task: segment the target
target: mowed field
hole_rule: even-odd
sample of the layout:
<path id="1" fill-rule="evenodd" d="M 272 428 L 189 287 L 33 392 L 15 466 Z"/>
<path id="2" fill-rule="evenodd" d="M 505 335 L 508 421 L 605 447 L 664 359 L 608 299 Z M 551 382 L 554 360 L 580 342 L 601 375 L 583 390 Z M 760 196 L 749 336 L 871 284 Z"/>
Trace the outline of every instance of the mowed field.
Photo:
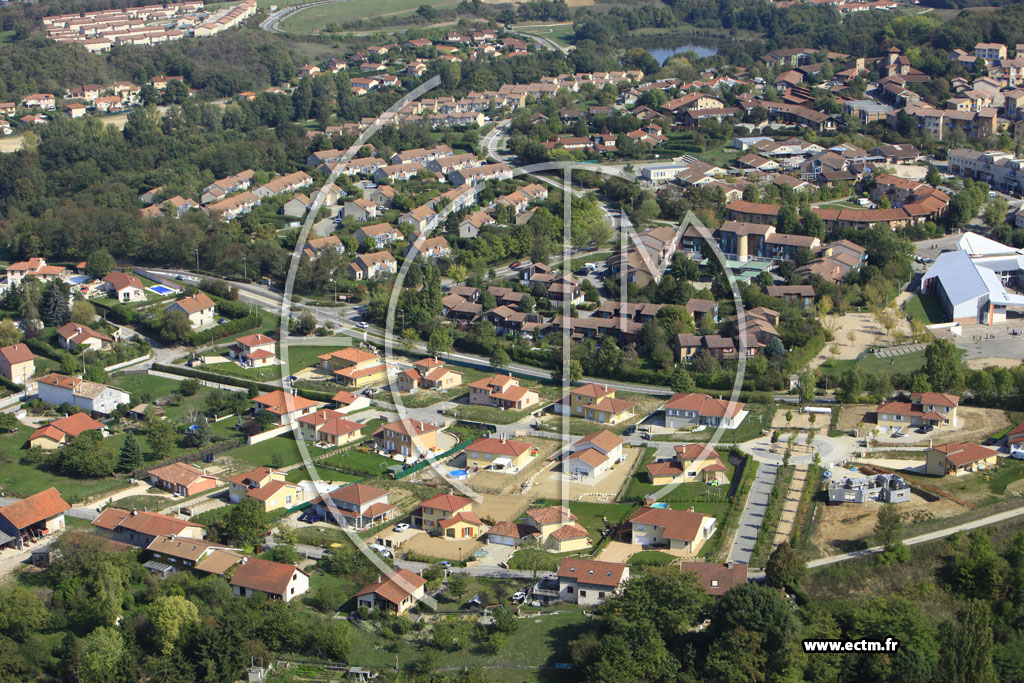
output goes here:
<path id="1" fill-rule="evenodd" d="M 290 33 L 303 34 L 315 33 L 330 23 L 384 16 L 392 16 L 412 12 L 422 5 L 426 4 L 439 9 L 455 7 L 460 0 L 431 0 L 427 2 L 420 0 L 387 0 L 383 2 L 376 0 L 341 0 L 299 11 L 281 22 L 281 29 Z"/>

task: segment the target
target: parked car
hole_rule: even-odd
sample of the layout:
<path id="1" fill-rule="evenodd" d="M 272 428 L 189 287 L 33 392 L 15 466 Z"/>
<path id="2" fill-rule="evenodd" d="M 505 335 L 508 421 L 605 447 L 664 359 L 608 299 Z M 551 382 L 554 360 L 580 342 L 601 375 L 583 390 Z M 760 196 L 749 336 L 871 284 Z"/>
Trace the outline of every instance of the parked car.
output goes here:
<path id="1" fill-rule="evenodd" d="M 626 436 L 630 436 L 636 432 L 636 425 L 630 425 L 625 429 L 623 434 Z"/>
<path id="2" fill-rule="evenodd" d="M 515 603 L 520 602 L 526 599 L 526 595 L 525 591 L 519 591 L 514 593 L 512 597 L 512 602 Z"/>
<path id="3" fill-rule="evenodd" d="M 369 328 L 369 323 L 365 321 L 360 321 L 362 322 L 357 323 L 357 327 L 361 329 L 365 329 Z"/>
<path id="4" fill-rule="evenodd" d="M 386 558 L 391 558 L 393 554 L 390 549 L 378 544 L 370 544 L 369 547 L 378 552 L 382 556 Z"/>
<path id="5" fill-rule="evenodd" d="M 402 532 L 407 531 L 411 526 L 407 523 L 400 523 L 395 526 L 393 530 L 396 532 Z"/>
<path id="6" fill-rule="evenodd" d="M 437 563 L 439 565 L 444 568 L 449 568 L 452 566 L 450 562 L 446 560 L 442 560 Z"/>
<path id="7" fill-rule="evenodd" d="M 514 269 L 518 269 L 522 266 L 522 262 L 520 261 L 515 261 L 517 262 L 513 262 L 510 266 L 510 268 Z"/>

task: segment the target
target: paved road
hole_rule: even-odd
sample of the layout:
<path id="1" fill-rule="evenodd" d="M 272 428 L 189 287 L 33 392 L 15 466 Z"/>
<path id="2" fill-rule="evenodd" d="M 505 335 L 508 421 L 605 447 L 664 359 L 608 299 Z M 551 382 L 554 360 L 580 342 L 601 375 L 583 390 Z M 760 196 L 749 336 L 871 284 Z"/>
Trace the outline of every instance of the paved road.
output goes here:
<path id="1" fill-rule="evenodd" d="M 734 542 L 728 556 L 728 562 L 749 563 L 769 499 L 777 476 L 778 464 L 774 462 L 766 462 L 760 464 L 748 496 L 747 501 L 742 513 Z"/>
<path id="2" fill-rule="evenodd" d="M 1024 505 L 1022 507 L 988 516 L 983 518 L 903 540 L 906 545 L 914 545 L 947 537 L 961 531 L 967 531 L 1009 520 L 1024 515 Z M 882 546 L 875 546 L 864 550 L 813 560 L 806 564 L 810 568 L 824 566 L 864 556 L 878 553 L 882 551 Z"/>
<path id="3" fill-rule="evenodd" d="M 449 572 L 460 573 L 478 577 L 529 579 L 533 581 L 533 572 L 526 570 L 503 569 L 492 565 L 479 565 L 467 567 L 450 567 Z M 401 560 L 395 560 L 395 567 L 408 569 L 419 574 L 430 565 L 426 563 Z M 538 572 L 539 578 L 548 572 Z"/>

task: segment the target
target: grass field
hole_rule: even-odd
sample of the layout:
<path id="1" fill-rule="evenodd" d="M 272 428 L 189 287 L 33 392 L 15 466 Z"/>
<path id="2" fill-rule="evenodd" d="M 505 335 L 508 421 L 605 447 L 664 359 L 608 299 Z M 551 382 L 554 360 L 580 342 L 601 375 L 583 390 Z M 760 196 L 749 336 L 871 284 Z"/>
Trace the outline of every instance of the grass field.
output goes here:
<path id="1" fill-rule="evenodd" d="M 421 0 L 392 0 L 384 5 L 373 0 L 349 0 L 308 8 L 288 17 L 281 24 L 282 30 L 293 33 L 302 34 L 316 33 L 328 24 L 372 17 L 392 16 L 414 11 L 425 3 Z M 438 9 L 452 8 L 458 4 L 458 0 L 434 0 L 426 4 Z"/>
<path id="2" fill-rule="evenodd" d="M 936 296 L 932 295 L 923 295 L 919 294 L 908 300 L 905 306 L 905 311 L 908 317 L 929 324 L 941 323 L 945 321 L 945 314 L 940 302 Z"/>
<path id="3" fill-rule="evenodd" d="M 610 504 L 582 502 L 570 502 L 569 507 L 571 512 L 578 517 L 578 523 L 588 531 L 593 542 L 597 542 L 605 528 L 604 517 L 612 524 L 624 519 L 634 506 L 627 503 L 616 503 Z"/>
<path id="4" fill-rule="evenodd" d="M 847 368 L 854 367 L 864 372 L 893 374 L 898 373 L 910 374 L 917 371 L 924 367 L 926 360 L 924 351 L 919 351 L 892 358 L 883 358 L 871 353 L 865 354 L 857 359 L 843 359 L 835 361 L 827 361 L 822 366 L 824 372 L 836 376 L 841 375 Z M 957 357 L 961 359 L 965 351 L 961 349 L 956 349 Z"/>
<path id="5" fill-rule="evenodd" d="M 0 32 L 0 44 L 1 44 L 13 41 L 16 31 L 11 30 Z"/>
<path id="6" fill-rule="evenodd" d="M 570 23 L 562 23 L 558 24 L 534 24 L 517 26 L 513 29 L 520 33 L 541 37 L 551 41 L 563 47 L 567 47 L 571 45 L 570 39 L 574 36 L 574 26 Z"/>
<path id="7" fill-rule="evenodd" d="M 669 503 L 701 501 L 706 502 L 725 502 L 728 486 L 719 486 L 713 487 L 701 482 L 681 483 L 658 499 Z M 648 449 L 636 471 L 631 478 L 622 499 L 632 501 L 641 501 L 645 496 L 661 490 L 665 486 L 650 484 L 646 466 L 654 460 L 654 449 Z M 726 475 L 730 482 L 734 475 L 735 468 L 723 452 L 721 460 L 726 467 Z"/>

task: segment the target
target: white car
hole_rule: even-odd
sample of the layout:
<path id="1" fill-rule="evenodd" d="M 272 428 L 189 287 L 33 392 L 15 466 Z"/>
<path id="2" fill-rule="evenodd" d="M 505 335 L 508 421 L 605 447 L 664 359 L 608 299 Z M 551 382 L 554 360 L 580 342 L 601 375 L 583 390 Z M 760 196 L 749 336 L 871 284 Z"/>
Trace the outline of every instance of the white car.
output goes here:
<path id="1" fill-rule="evenodd" d="M 392 529 L 396 532 L 403 532 L 409 529 L 410 525 L 407 523 L 399 523 Z"/>
<path id="2" fill-rule="evenodd" d="M 382 556 L 386 558 L 391 558 L 392 554 L 391 550 L 382 545 L 376 544 L 371 544 L 369 547 L 378 552 Z"/>
<path id="3" fill-rule="evenodd" d="M 523 591 L 517 591 L 511 598 L 513 603 L 521 602 L 526 599 L 526 593 Z"/>
<path id="4" fill-rule="evenodd" d="M 365 322 L 366 321 L 362 321 L 357 324 L 357 327 L 361 329 L 365 329 L 369 328 L 369 323 Z"/>

